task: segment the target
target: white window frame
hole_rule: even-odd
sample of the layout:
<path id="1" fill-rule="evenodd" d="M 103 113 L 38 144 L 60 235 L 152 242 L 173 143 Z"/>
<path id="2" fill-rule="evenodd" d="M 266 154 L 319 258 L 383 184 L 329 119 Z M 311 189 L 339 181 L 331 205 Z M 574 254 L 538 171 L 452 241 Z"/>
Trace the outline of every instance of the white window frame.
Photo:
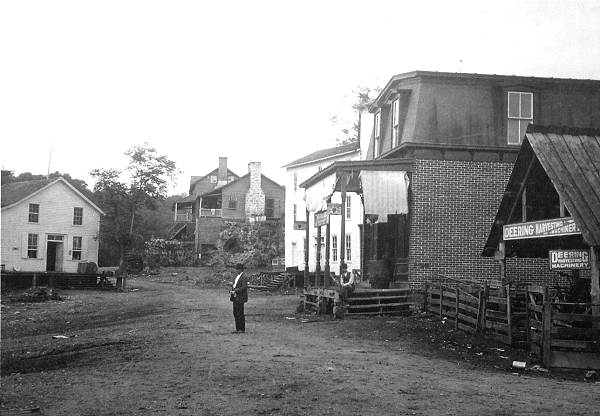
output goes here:
<path id="1" fill-rule="evenodd" d="M 73 214 L 73 225 L 83 225 L 83 207 L 74 207 Z M 80 215 L 77 215 L 77 210 L 80 210 Z M 80 222 L 76 222 L 76 219 L 80 220 L 78 221 Z"/>
<path id="2" fill-rule="evenodd" d="M 400 111 L 399 113 L 400 105 L 400 99 L 396 98 L 392 103 L 392 147 L 398 146 L 399 142 L 399 127 Z"/>
<path id="3" fill-rule="evenodd" d="M 337 262 L 338 260 L 338 240 L 337 235 L 332 235 L 331 238 L 331 244 L 332 260 L 333 262 Z"/>
<path id="4" fill-rule="evenodd" d="M 40 204 L 32 203 L 29 204 L 28 215 L 28 222 L 33 223 L 39 223 Z M 33 207 L 36 207 L 37 211 L 36 210 L 32 210 Z M 35 220 L 31 219 L 35 217 Z"/>
<path id="5" fill-rule="evenodd" d="M 377 158 L 380 154 L 380 145 L 381 123 L 381 110 L 379 110 L 374 116 L 374 158 Z"/>
<path id="6" fill-rule="evenodd" d="M 37 252 L 38 254 L 39 246 L 39 238 L 38 234 L 32 233 L 28 233 L 27 255 L 27 258 L 33 259 L 37 259 L 38 257 Z M 33 255 L 29 254 L 32 253 Z"/>
<path id="7" fill-rule="evenodd" d="M 352 243 L 351 236 L 352 235 L 349 234 L 345 235 L 345 244 L 346 256 L 345 260 L 348 261 L 352 261 L 351 255 L 352 251 Z"/>
<path id="8" fill-rule="evenodd" d="M 238 209 L 238 201 L 236 196 L 234 195 L 230 195 L 229 194 L 228 199 L 227 209 L 236 210 Z M 232 208 L 232 202 L 234 203 Z"/>
<path id="9" fill-rule="evenodd" d="M 218 181 L 217 175 L 210 175 L 210 178 L 209 179 L 211 184 L 217 183 Z"/>
<path id="10" fill-rule="evenodd" d="M 296 192 L 298 188 L 298 177 L 297 172 L 294 172 L 293 175 L 293 190 Z"/>
<path id="11" fill-rule="evenodd" d="M 79 260 L 79 262 L 82 258 L 82 252 L 83 238 L 80 236 L 73 236 L 72 241 L 72 245 L 71 256 L 72 260 Z M 78 256 L 75 256 L 77 252 Z M 75 243 L 78 242 L 77 244 Z"/>
<path id="12" fill-rule="evenodd" d="M 533 123 L 534 117 L 533 108 L 533 104 L 534 96 L 532 92 L 512 91 L 508 91 L 507 100 L 507 143 L 510 145 L 520 145 L 525 131 L 521 131 L 521 121 L 529 120 L 529 123 Z M 522 114 L 522 96 L 527 95 L 531 96 L 530 105 L 530 117 L 524 117 Z M 510 120 L 516 120 L 518 124 L 518 141 L 511 140 L 510 134 L 510 130 L 509 126 Z M 517 116 L 511 115 L 510 111 L 511 95 L 514 97 L 518 97 L 518 103 L 519 113 Z"/>
<path id="13" fill-rule="evenodd" d="M 348 193 L 346 196 L 346 204 L 345 211 L 346 219 L 349 220 L 351 219 L 351 197 Z"/>

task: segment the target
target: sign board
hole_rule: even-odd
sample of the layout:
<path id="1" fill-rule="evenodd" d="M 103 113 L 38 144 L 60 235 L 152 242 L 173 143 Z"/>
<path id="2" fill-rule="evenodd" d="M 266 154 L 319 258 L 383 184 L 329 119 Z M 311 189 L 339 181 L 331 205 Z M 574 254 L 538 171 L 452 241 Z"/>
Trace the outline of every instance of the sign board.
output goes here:
<path id="1" fill-rule="evenodd" d="M 314 226 L 317 227 L 323 226 L 328 224 L 329 222 L 329 215 L 328 211 L 319 211 L 321 212 L 316 212 L 314 215 Z"/>
<path id="2" fill-rule="evenodd" d="M 505 241 L 509 240 L 513 240 L 550 237 L 581 234 L 581 231 L 575 222 L 573 218 L 569 217 L 559 218 L 530 222 L 510 224 L 503 226 L 503 238 Z"/>
<path id="3" fill-rule="evenodd" d="M 341 215 L 342 209 L 342 207 L 340 203 L 329 203 L 327 206 L 327 212 L 331 215 Z"/>
<path id="4" fill-rule="evenodd" d="M 549 250 L 549 256 L 550 268 L 551 270 L 564 269 L 590 269 L 589 252 L 588 250 Z"/>
<path id="5" fill-rule="evenodd" d="M 301 230 L 305 231 L 307 227 L 306 222 L 307 221 L 294 221 L 294 230 Z"/>

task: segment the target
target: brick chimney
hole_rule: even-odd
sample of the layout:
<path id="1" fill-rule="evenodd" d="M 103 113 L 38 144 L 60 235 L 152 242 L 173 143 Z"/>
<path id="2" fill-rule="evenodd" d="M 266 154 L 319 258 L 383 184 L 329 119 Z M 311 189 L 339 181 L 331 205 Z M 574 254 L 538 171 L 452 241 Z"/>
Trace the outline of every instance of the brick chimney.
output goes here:
<path id="1" fill-rule="evenodd" d="M 218 182 L 222 182 L 223 181 L 227 182 L 228 171 L 227 170 L 227 157 L 219 157 L 218 176 Z"/>
<path id="2" fill-rule="evenodd" d="M 261 162 L 250 162 L 248 166 L 250 181 L 250 185 L 246 195 L 245 206 L 245 210 L 246 218 L 251 221 L 259 221 L 264 220 L 265 196 L 261 186 Z"/>

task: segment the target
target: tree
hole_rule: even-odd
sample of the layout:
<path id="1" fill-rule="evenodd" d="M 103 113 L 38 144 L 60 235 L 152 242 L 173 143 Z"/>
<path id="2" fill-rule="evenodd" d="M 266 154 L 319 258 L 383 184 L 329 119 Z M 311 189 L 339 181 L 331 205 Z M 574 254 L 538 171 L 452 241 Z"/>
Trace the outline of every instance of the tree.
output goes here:
<path id="1" fill-rule="evenodd" d="M 156 149 L 145 143 L 141 146 L 135 146 L 125 153 L 129 158 L 129 163 L 125 170 L 113 169 L 95 169 L 89 173 L 96 179 L 94 190 L 96 198 L 106 214 L 101 224 L 100 241 L 101 246 L 100 250 L 101 258 L 118 252 L 119 266 L 121 273 L 125 270 L 125 255 L 128 250 L 136 246 L 143 245 L 143 233 L 139 226 L 140 222 L 138 213 L 144 208 L 155 209 L 158 202 L 166 198 L 168 182 L 174 180 L 177 170 L 174 162 L 163 155 L 158 155 Z M 128 177 L 127 182 L 121 178 L 125 173 Z"/>
<path id="2" fill-rule="evenodd" d="M 339 128 L 343 136 L 336 138 L 337 145 L 342 145 L 359 141 L 361 117 L 361 110 L 367 106 L 382 89 L 378 87 L 372 89 L 368 87 L 358 86 L 352 91 L 353 102 L 351 106 L 352 110 L 352 116 L 348 117 L 353 119 L 350 125 L 348 124 L 347 117 L 345 118 L 340 114 L 331 117 L 330 122 L 335 126 Z"/>

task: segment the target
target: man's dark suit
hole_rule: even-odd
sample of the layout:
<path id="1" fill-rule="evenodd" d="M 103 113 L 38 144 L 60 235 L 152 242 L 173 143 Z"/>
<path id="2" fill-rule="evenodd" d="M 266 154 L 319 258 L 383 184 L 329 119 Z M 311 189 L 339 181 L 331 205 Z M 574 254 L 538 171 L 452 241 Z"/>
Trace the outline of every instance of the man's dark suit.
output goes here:
<path id="1" fill-rule="evenodd" d="M 245 324 L 244 305 L 248 300 L 248 292 L 247 279 L 242 272 L 238 280 L 236 285 L 235 282 L 232 291 L 231 301 L 233 302 L 233 313 L 235 320 L 236 331 L 241 332 L 245 332 Z"/>

